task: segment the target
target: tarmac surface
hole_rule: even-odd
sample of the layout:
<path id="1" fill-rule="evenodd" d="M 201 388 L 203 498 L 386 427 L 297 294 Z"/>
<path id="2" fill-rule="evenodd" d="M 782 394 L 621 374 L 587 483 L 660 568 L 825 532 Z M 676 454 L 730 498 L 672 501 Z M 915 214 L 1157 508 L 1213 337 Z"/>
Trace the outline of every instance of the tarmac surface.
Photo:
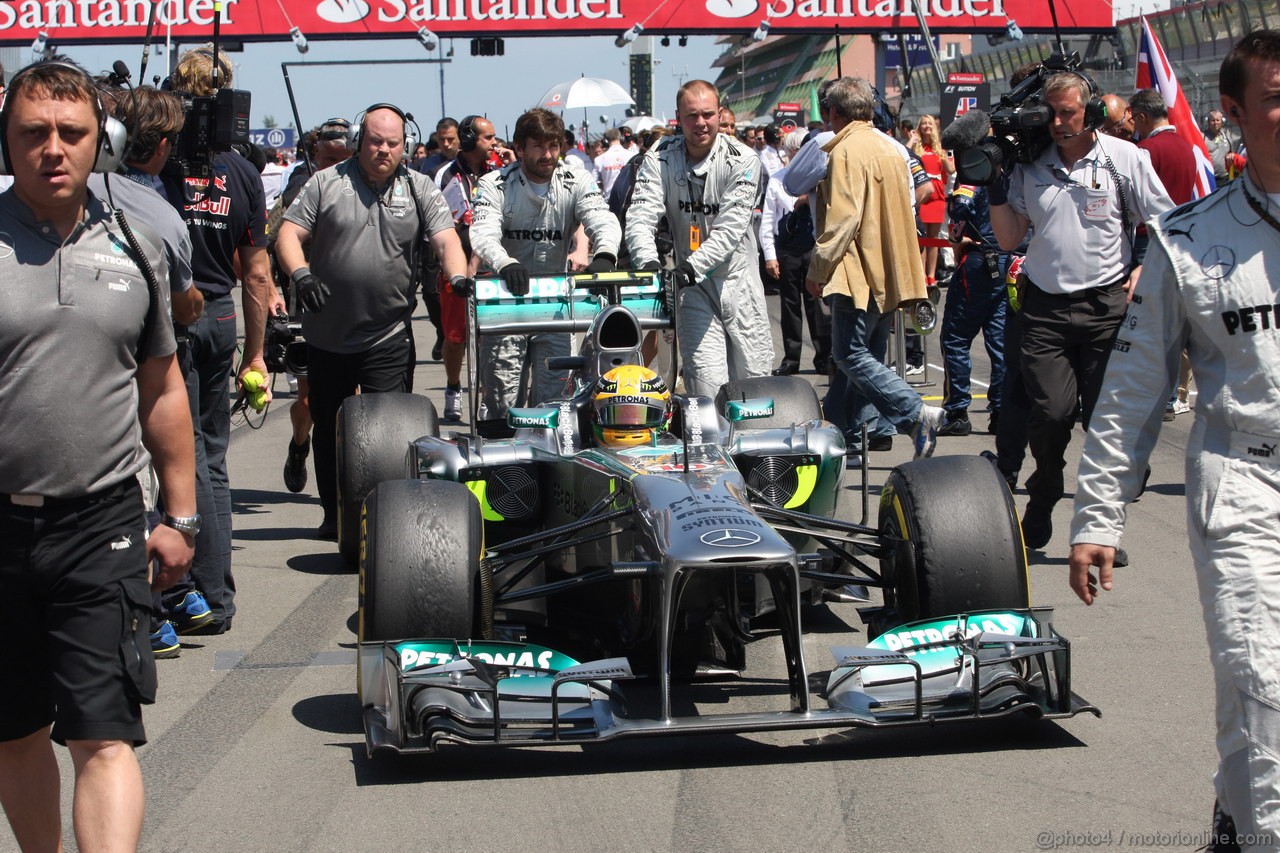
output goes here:
<path id="1" fill-rule="evenodd" d="M 1131 510 L 1125 544 L 1133 565 L 1119 571 L 1115 590 L 1087 609 L 1066 586 L 1066 538 L 1072 501 L 1062 500 L 1054 514 L 1055 537 L 1045 551 L 1031 554 L 1032 603 L 1057 607 L 1055 625 L 1073 644 L 1073 689 L 1104 712 L 1054 723 L 1017 719 L 882 731 L 802 732 L 643 740 L 593 746 L 511 750 L 447 748 L 434 755 L 367 758 L 355 691 L 356 581 L 331 544 L 310 538 L 321 517 L 313 478 L 300 496 L 286 492 L 280 475 L 290 431 L 286 383 L 278 377 L 275 400 L 258 429 L 240 420 L 230 444 L 238 614 L 228 635 L 185 638 L 180 659 L 159 661 L 160 698 L 145 714 L 150 742 L 138 751 L 147 786 L 147 814 L 141 848 L 148 851 L 598 850 L 875 850 L 1193 849 L 1207 842 L 1215 766 L 1212 680 L 1186 535 L 1183 457 L 1193 414 L 1166 424 L 1156 449 L 1149 489 Z M 853 603 L 808 608 L 807 658 L 827 670 L 832 646 L 867 642 Z M 776 634 L 749 646 L 749 673 L 786 692 Z M 937 454 L 976 454 L 993 446 L 976 399 L 971 437 L 940 437 Z M 910 439 L 901 435 L 891 451 L 870 455 L 872 499 L 893 465 L 910 460 Z M 442 365 L 422 361 L 415 388 L 443 406 Z M 71 768 L 62 749 L 66 848 L 75 849 L 70 824 Z M 925 396 L 938 396 L 943 381 L 935 338 L 931 347 Z M 419 355 L 429 355 L 435 335 L 423 315 L 416 322 Z M 856 521 L 861 498 L 849 479 L 840 516 Z M 778 697 L 737 698 L 739 708 L 779 708 Z M 975 345 L 975 379 L 986 379 L 985 352 Z M 0 829 L 0 850 L 16 849 L 6 825 Z M 1069 452 L 1079 454 L 1082 434 L 1076 433 Z M 806 373 L 822 393 L 826 380 Z"/>

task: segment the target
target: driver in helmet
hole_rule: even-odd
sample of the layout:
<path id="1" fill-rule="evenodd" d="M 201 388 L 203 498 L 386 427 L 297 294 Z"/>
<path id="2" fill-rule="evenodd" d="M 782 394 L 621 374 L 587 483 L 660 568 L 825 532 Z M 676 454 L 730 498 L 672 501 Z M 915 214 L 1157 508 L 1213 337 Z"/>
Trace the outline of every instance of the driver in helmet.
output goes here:
<path id="1" fill-rule="evenodd" d="M 668 430 L 671 414 L 671 395 L 663 378 L 651 369 L 638 365 L 624 365 L 611 370 L 598 380 L 592 402 L 592 417 L 593 433 L 598 447 L 628 447 L 655 443 L 659 434 Z"/>

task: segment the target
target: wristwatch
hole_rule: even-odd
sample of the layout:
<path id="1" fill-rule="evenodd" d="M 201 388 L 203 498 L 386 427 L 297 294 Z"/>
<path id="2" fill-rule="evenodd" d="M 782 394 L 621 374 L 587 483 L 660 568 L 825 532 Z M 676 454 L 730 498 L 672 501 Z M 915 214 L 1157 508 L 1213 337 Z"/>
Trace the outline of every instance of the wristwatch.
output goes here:
<path id="1" fill-rule="evenodd" d="M 198 513 L 192 516 L 180 517 L 164 513 L 162 523 L 188 536 L 195 537 L 200 531 L 202 522 L 201 517 Z"/>

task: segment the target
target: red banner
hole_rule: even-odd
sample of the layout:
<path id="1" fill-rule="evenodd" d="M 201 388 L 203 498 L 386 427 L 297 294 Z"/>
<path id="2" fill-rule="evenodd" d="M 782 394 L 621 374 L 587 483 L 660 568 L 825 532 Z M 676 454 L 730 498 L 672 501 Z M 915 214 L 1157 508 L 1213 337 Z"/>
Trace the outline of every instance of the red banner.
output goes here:
<path id="1" fill-rule="evenodd" d="M 919 30 L 913 3 L 922 5 L 933 32 L 1002 32 L 1011 18 L 1025 31 L 1051 31 L 1052 22 L 1046 0 L 222 0 L 0 0 L 0 45 L 30 44 L 42 30 L 52 44 L 142 42 L 153 1 L 158 32 L 163 35 L 169 26 L 174 37 L 184 41 L 210 38 L 215 15 L 220 14 L 223 38 L 242 41 L 288 40 L 293 27 L 310 39 L 337 39 L 411 37 L 423 26 L 439 36 L 510 36 L 618 34 L 638 24 L 649 34 L 695 34 L 750 33 L 767 19 L 774 34 L 811 32 L 872 33 Z M 1100 31 L 1115 26 L 1110 3 L 1096 2 L 1059 3 L 1060 21 L 1063 31 Z"/>

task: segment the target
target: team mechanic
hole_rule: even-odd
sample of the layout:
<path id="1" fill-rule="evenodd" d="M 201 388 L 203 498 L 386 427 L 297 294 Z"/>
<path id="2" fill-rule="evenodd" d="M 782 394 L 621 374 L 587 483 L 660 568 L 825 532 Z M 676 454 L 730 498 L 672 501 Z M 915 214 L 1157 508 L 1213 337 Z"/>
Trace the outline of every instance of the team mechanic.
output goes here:
<path id="1" fill-rule="evenodd" d="M 303 309 L 302 324 L 307 345 L 316 483 L 324 515 L 316 537 L 329 540 L 337 537 L 336 453 L 336 415 L 343 401 L 356 392 L 410 392 L 415 359 L 410 322 L 416 303 L 416 272 L 425 241 L 437 250 L 446 276 L 458 284 L 466 277 L 466 263 L 447 204 L 431 179 L 402 165 L 406 131 L 405 113 L 393 105 L 381 103 L 370 106 L 356 123 L 355 157 L 314 174 L 285 214 L 276 243 L 277 261 L 291 280 Z M 309 240 L 309 259 L 302 246 Z"/>
<path id="2" fill-rule="evenodd" d="M 1028 484 L 1029 499 L 1021 523 L 1027 548 L 1043 549 L 1052 538 L 1052 509 L 1064 494 L 1065 453 L 1077 416 L 1087 429 L 1128 297 L 1140 277 L 1141 256 L 1131 239 L 1135 226 L 1173 206 L 1146 154 L 1131 143 L 1096 133 L 1107 117 L 1092 80 L 1075 71 L 1052 75 L 1045 83 L 1042 97 L 1053 112 L 1050 131 L 1053 142 L 1033 163 L 1014 166 L 1007 186 L 999 179 L 988 187 L 989 215 L 1001 249 L 1014 252 L 1024 240 L 1029 226 L 1035 226 L 1022 269 L 1027 281 L 1021 301 L 1022 372 L 1031 406 L 1027 437 L 1037 470 Z"/>
<path id="3" fill-rule="evenodd" d="M 1125 520 L 1125 505 L 1136 493 L 1160 429 L 1163 409 L 1186 347 L 1200 392 L 1186 456 L 1188 527 L 1216 683 L 1218 768 L 1215 784 L 1219 808 L 1214 832 L 1231 834 L 1227 816 L 1241 834 L 1263 836 L 1245 850 L 1280 850 L 1280 536 L 1280 294 L 1280 108 L 1280 30 L 1261 30 L 1248 35 L 1225 57 L 1220 74 L 1221 105 L 1242 129 L 1250 157 L 1244 176 L 1209 196 L 1164 214 L 1149 224 L 1151 240 L 1140 287 L 1115 346 L 1080 463 L 1070 563 L 1071 587 L 1087 605 L 1112 585 L 1112 564 Z"/>
<path id="4" fill-rule="evenodd" d="M 203 536 L 195 573 L 215 620 L 190 633 L 220 633 L 230 629 L 235 611 L 235 585 L 232 570 L 232 506 L 226 457 L 230 439 L 230 390 L 237 343 L 237 316 L 232 291 L 237 281 L 236 261 L 242 283 L 245 336 L 240 375 L 252 369 L 267 373 L 262 357 L 266 317 L 284 306 L 271 281 L 265 237 L 265 199 L 261 178 L 247 160 L 233 151 L 214 156 L 210 176 L 184 175 L 172 160 L 162 173 L 169 198 L 177 200 L 192 241 L 192 275 L 204 298 L 205 312 L 189 331 L 192 367 L 187 377 L 187 393 L 196 399 L 217 514 L 204 522 L 215 526 L 208 554 Z M 189 51 L 181 57 L 172 77 L 173 90 L 197 96 L 213 95 L 213 51 L 208 46 Z M 222 54 L 219 59 L 219 86 L 232 85 L 230 61 Z"/>
<path id="5" fill-rule="evenodd" d="M 158 560 L 157 588 L 189 570 L 197 528 L 192 427 L 169 318 L 168 269 L 158 241 L 138 223 L 131 238 L 85 185 L 91 169 L 110 172 L 123 153 L 124 129 L 108 125 L 92 79 L 77 66 L 58 62 L 32 65 L 16 74 L 0 114 L 4 169 L 15 177 L 12 189 L 0 196 L 0 427 L 5 439 L 0 475 L 0 677 L 8 689 L 0 708 L 0 797 L 17 842 L 23 850 L 54 850 L 62 842 L 58 764 L 49 738 L 67 745 L 75 767 L 74 826 L 80 850 L 134 850 L 143 819 L 143 782 L 133 747 L 145 742 L 140 706 L 155 700 L 156 674 L 149 642 L 148 557 Z M 149 462 L 148 450 L 170 515 L 147 537 L 137 475 Z M 149 284 L 138 264 L 149 264 L 156 278 Z"/>
<path id="6" fill-rule="evenodd" d="M 498 272 L 511 294 L 524 297 L 530 290 L 530 275 L 563 275 L 575 232 L 581 224 L 587 233 L 593 254 L 587 273 L 614 271 L 622 231 L 591 175 L 559 159 L 564 131 L 562 118 L 539 107 L 524 113 L 516 123 L 512 142 L 520 160 L 480 178 L 474 200 L 474 216 L 470 234 L 473 251 L 481 263 Z M 508 408 L 524 403 L 539 404 L 558 395 L 567 381 L 567 373 L 547 370 L 545 358 L 570 354 L 570 335 L 563 333 L 494 337 L 479 342 L 481 419 L 503 419 Z M 526 362 L 532 365 L 531 399 L 521 400 L 521 380 Z"/>
<path id="7" fill-rule="evenodd" d="M 659 258 L 655 237 L 660 219 L 666 216 L 674 238 L 674 256 L 680 292 L 677 330 L 686 391 L 692 395 L 715 395 L 726 381 L 769 375 L 774 352 L 758 261 L 753 212 L 761 193 L 761 166 L 758 156 L 746 145 L 719 131 L 720 111 L 719 92 L 708 81 L 695 80 L 682 85 L 676 97 L 677 112 L 683 135 L 664 140 L 646 154 L 637 172 L 631 207 L 627 214 L 626 243 L 636 269 L 658 270 Z"/>

